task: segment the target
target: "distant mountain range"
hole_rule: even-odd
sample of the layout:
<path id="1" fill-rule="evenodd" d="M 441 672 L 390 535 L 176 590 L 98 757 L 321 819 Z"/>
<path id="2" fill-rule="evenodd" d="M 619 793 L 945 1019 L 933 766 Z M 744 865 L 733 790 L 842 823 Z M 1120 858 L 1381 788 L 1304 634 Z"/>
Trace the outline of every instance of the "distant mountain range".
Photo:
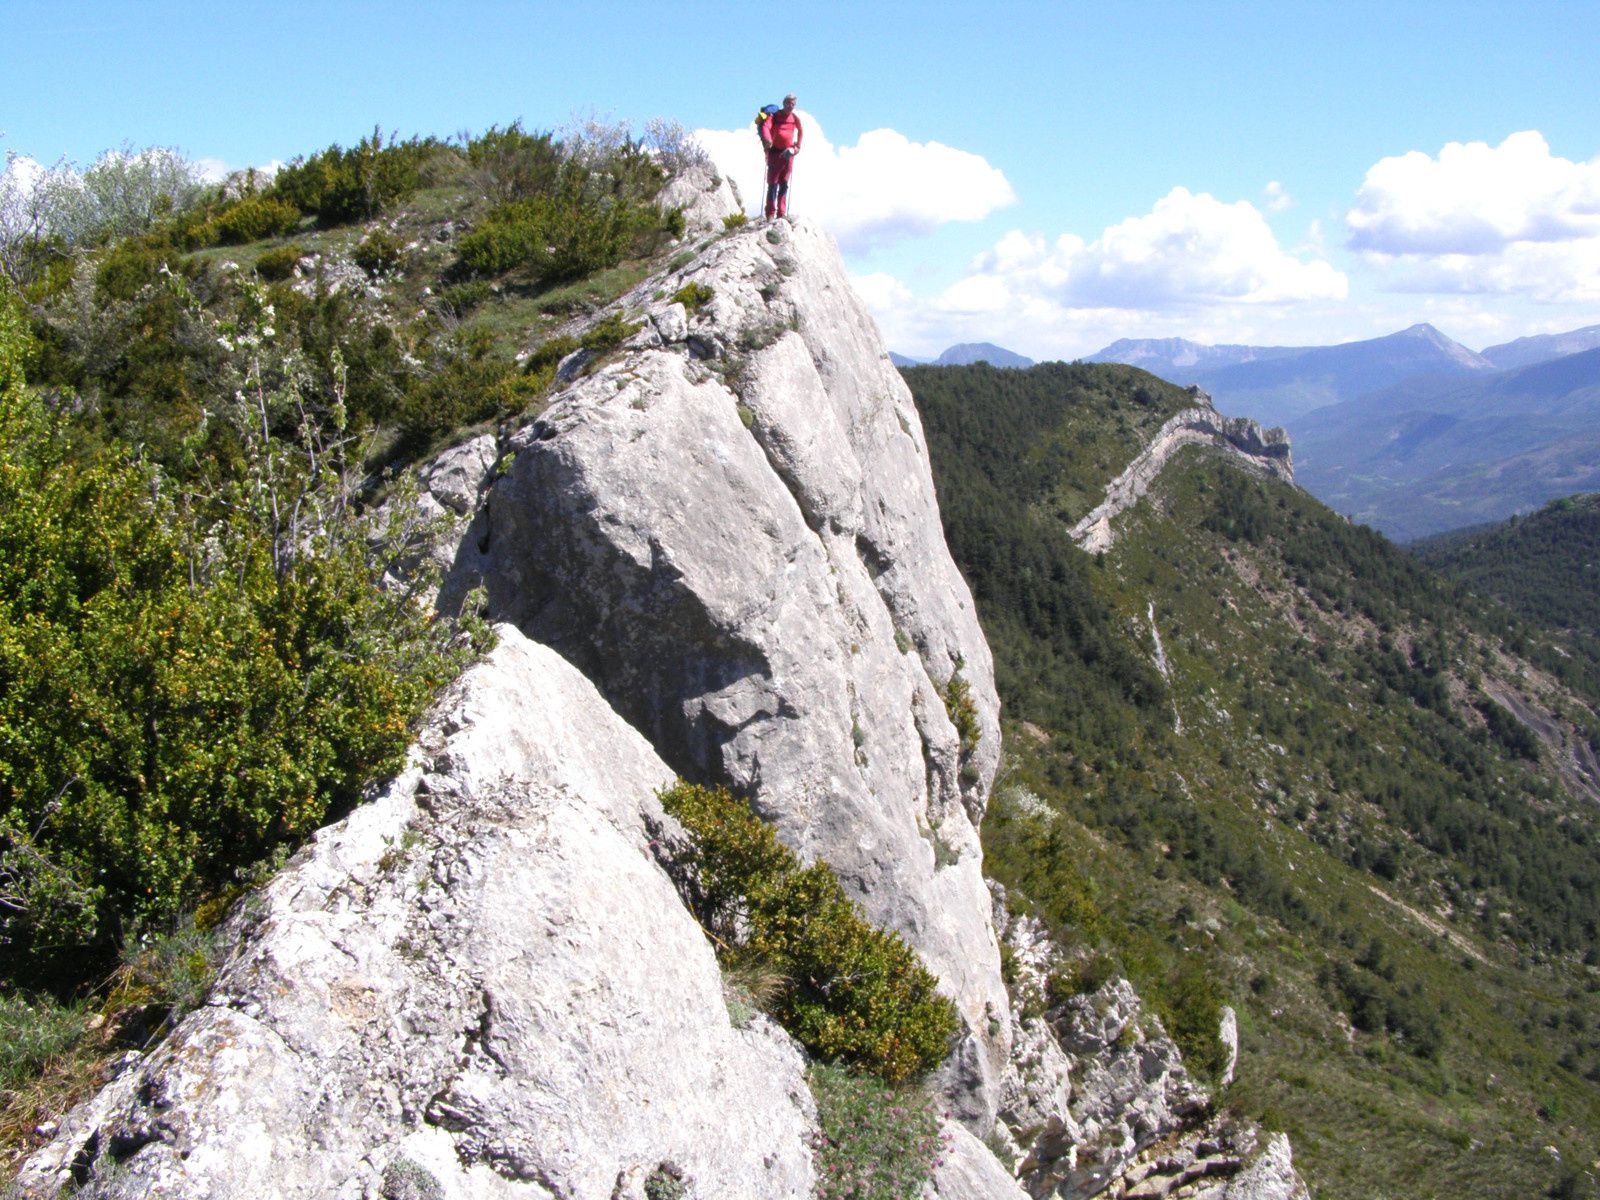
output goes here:
<path id="1" fill-rule="evenodd" d="M 1331 506 L 1403 540 L 1525 512 L 1561 495 L 1600 489 L 1600 348 L 1548 361 L 1468 379 L 1417 379 L 1306 415 L 1293 435 L 1298 481 Z"/>
<path id="2" fill-rule="evenodd" d="M 890 351 L 891 361 L 898 367 L 923 365 L 958 366 L 986 362 L 992 366 L 1006 368 L 1026 368 L 1035 365 L 1033 360 L 990 342 L 956 344 L 950 347 L 935 359 L 909 357 Z"/>
<path id="3" fill-rule="evenodd" d="M 1086 360 L 1093 362 L 1118 362 L 1138 366 L 1176 384 L 1197 384 L 1212 395 L 1223 408 L 1256 418 L 1264 423 L 1289 425 L 1305 414 L 1420 375 L 1458 377 L 1495 371 L 1495 363 L 1446 337 L 1431 325 L 1421 324 L 1381 338 L 1329 346 L 1298 347 L 1206 346 L 1179 339 L 1117 341 Z"/>
<path id="4" fill-rule="evenodd" d="M 1325 503 L 1402 541 L 1506 517 L 1562 495 L 1600 488 L 1600 326 L 1514 341 L 1476 353 L 1424 323 L 1385 337 L 1325 347 L 1206 346 L 1179 339 L 1119 340 L 1089 359 L 1133 364 L 1177 384 L 1199 384 L 1223 410 L 1286 426 L 1291 434 L 1298 481 Z"/>
<path id="5" fill-rule="evenodd" d="M 1534 364 L 1600 347 L 1600 325 L 1593 325 L 1561 334 L 1527 337 L 1485 349 L 1481 354 L 1499 369 L 1506 370 Z"/>

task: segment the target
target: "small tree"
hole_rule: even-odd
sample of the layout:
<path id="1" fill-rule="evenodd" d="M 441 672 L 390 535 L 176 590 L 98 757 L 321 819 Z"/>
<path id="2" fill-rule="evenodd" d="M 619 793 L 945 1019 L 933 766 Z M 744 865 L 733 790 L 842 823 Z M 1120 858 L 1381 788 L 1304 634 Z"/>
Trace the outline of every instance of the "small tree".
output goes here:
<path id="1" fill-rule="evenodd" d="M 192 205 L 204 192 L 199 167 L 171 148 L 155 147 L 138 151 L 128 147 L 103 153 L 76 181 L 62 179 L 56 201 L 56 231 L 73 246 L 89 246 L 147 231 L 159 221 Z"/>

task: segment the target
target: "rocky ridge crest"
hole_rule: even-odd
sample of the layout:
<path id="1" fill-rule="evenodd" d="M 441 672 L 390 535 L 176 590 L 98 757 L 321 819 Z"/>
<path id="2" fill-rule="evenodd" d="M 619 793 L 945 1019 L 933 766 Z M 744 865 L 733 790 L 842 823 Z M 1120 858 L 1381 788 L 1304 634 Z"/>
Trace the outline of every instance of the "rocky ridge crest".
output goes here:
<path id="1" fill-rule="evenodd" d="M 455 447 L 425 471 L 426 502 L 460 523 L 439 602 L 448 607 L 481 586 L 500 625 L 500 648 L 449 690 L 420 739 L 412 766 L 369 805 L 321 833 L 234 923 L 239 943 L 203 1008 L 70 1118 L 20 1176 L 30 1195 L 75 1183 L 96 1196 L 644 1197 L 651 1179 L 684 1183 L 690 1196 L 809 1196 L 814 1117 L 799 1049 L 766 1019 L 732 1020 L 712 950 L 664 869 L 678 831 L 654 797 L 675 774 L 735 787 L 803 858 L 827 860 L 868 917 L 911 942 L 958 1006 L 966 1031 L 935 1082 L 951 1114 L 935 1191 L 945 1197 L 1085 1196 L 1134 1186 L 1263 1199 L 1298 1195 L 1285 1141 L 1193 1129 L 1207 1099 L 1124 981 L 1039 1016 L 1006 988 L 977 833 L 999 758 L 998 698 L 971 597 L 944 545 L 919 416 L 826 235 L 805 221 L 722 231 L 732 200 L 722 183 L 687 192 L 695 255 L 620 300 L 633 331 L 615 356 L 563 362 L 559 392 L 536 422 Z M 999 924 L 1047 956 L 1039 929 L 1018 933 L 1001 911 Z"/>
<path id="2" fill-rule="evenodd" d="M 1113 521 L 1139 501 L 1177 451 L 1188 444 L 1206 446 L 1226 454 L 1243 467 L 1294 484 L 1293 467 L 1288 434 L 1281 428 L 1264 429 L 1251 418 L 1228 418 L 1217 412 L 1208 395 L 1194 387 L 1189 391 L 1199 404 L 1179 412 L 1164 423 L 1150 442 L 1108 486 L 1104 500 L 1073 527 L 1071 534 L 1081 547 L 1094 554 L 1105 550 L 1114 543 Z"/>

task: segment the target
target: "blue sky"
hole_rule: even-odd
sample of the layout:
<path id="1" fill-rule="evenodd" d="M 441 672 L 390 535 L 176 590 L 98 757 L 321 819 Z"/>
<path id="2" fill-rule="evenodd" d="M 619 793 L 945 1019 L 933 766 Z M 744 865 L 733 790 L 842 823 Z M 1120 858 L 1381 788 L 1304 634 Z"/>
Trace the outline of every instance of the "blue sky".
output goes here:
<path id="1" fill-rule="evenodd" d="M 894 348 L 929 355 L 958 340 L 991 339 L 1038 358 L 1085 355 L 1118 336 L 1185 336 L 1205 342 L 1325 343 L 1380 334 L 1426 319 L 1471 347 L 1600 322 L 1600 17 L 1600 3 L 1185 3 L 809 4 L 433 4 L 282 0 L 217 7 L 185 3 L 4 0 L 0 76 L 0 146 L 40 161 L 89 162 L 106 147 L 164 145 L 235 167 L 268 163 L 383 129 L 447 135 L 520 118 L 528 128 L 557 128 L 588 112 L 636 122 L 663 115 L 698 130 L 736 180 L 760 170 L 748 119 L 756 106 L 796 91 L 811 140 L 797 163 L 793 208 L 830 226 Z"/>

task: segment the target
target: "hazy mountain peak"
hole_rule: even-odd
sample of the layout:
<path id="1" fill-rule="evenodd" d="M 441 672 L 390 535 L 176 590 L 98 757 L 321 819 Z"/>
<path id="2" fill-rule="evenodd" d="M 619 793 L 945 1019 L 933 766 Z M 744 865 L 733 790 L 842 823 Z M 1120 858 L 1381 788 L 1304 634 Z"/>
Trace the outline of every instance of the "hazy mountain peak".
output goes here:
<path id="1" fill-rule="evenodd" d="M 1034 365 L 1034 361 L 1026 357 L 991 343 L 982 342 L 958 344 L 950 347 L 935 360 L 938 365 L 968 365 L 984 361 L 995 367 L 1027 368 Z"/>
<path id="2" fill-rule="evenodd" d="M 1395 338 L 1409 338 L 1423 341 L 1443 352 L 1453 361 L 1471 370 L 1494 370 L 1494 364 L 1479 354 L 1450 338 L 1428 322 L 1420 322 L 1391 336 Z"/>

